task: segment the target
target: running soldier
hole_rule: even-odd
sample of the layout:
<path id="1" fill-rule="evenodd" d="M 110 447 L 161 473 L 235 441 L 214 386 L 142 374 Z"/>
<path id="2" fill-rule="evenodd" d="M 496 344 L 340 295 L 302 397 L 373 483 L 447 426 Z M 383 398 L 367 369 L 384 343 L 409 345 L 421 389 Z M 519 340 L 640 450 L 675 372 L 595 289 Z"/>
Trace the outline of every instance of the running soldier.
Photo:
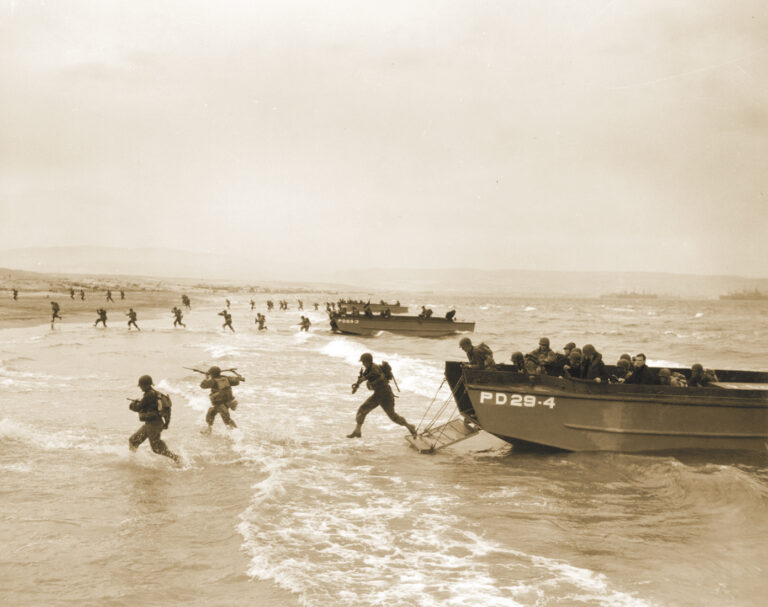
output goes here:
<path id="1" fill-rule="evenodd" d="M 129 308 L 129 312 L 125 314 L 129 317 L 128 324 L 128 328 L 130 332 L 132 326 L 141 331 L 136 322 L 137 318 L 137 313 L 132 309 L 134 308 Z"/>
<path id="2" fill-rule="evenodd" d="M 108 289 L 106 293 L 106 298 L 105 296 L 106 301 L 110 302 L 114 302 L 113 298 L 112 297 L 112 293 L 110 289 Z"/>
<path id="3" fill-rule="evenodd" d="M 58 303 L 54 301 L 51 301 L 52 316 L 51 321 L 51 329 L 55 328 L 54 327 L 55 319 L 59 319 L 63 318 L 59 315 L 60 308 Z"/>
<path id="4" fill-rule="evenodd" d="M 217 366 L 212 366 L 208 371 L 204 380 L 200 384 L 201 388 L 211 390 L 209 397 L 212 405 L 207 412 L 205 417 L 207 425 L 206 433 L 210 433 L 217 414 L 221 416 L 222 420 L 229 429 L 237 428 L 236 423 L 230 417 L 229 410 L 235 410 L 238 404 L 233 395 L 231 387 L 236 386 L 242 381 L 244 382 L 245 378 L 232 369 L 236 376 L 234 377 L 222 375 L 221 369 Z"/>
<path id="5" fill-rule="evenodd" d="M 364 366 L 360 371 L 357 381 L 352 386 L 352 394 L 356 392 L 362 382 L 365 381 L 367 386 L 373 393 L 359 408 L 356 415 L 356 425 L 353 431 L 346 436 L 350 438 L 360 438 L 362 426 L 367 415 L 379 405 L 394 423 L 406 427 L 413 437 L 417 437 L 416 428 L 395 412 L 394 394 L 389 384 L 390 379 L 394 379 L 388 364 L 384 363 L 380 366 L 373 363 L 373 356 L 369 353 L 364 353 L 359 357 Z"/>
<path id="6" fill-rule="evenodd" d="M 101 308 L 100 307 L 97 311 L 98 317 L 95 322 L 94 325 L 96 327 L 100 321 L 105 329 L 107 326 L 106 322 L 107 320 L 107 313 L 105 309 Z"/>
<path id="7" fill-rule="evenodd" d="M 221 312 L 217 314 L 224 317 L 224 323 L 222 326 L 223 329 L 227 327 L 234 333 L 235 331 L 232 325 L 232 316 L 226 309 Z"/>
<path id="8" fill-rule="evenodd" d="M 175 317 L 174 324 L 173 322 L 174 329 L 177 325 L 181 325 L 183 328 L 187 326 L 182 322 L 183 314 L 180 308 L 174 306 L 172 312 Z"/>
<path id="9" fill-rule="evenodd" d="M 139 420 L 145 422 L 143 426 L 129 438 L 129 449 L 134 452 L 148 437 L 153 452 L 168 457 L 176 462 L 180 461 L 179 456 L 169 450 L 167 446 L 161 438 L 161 432 L 169 427 L 171 413 L 170 406 L 170 399 L 165 399 L 153 389 L 153 379 L 148 375 L 142 375 L 137 382 L 143 393 L 143 398 L 130 401 L 129 409 L 139 413 Z"/>

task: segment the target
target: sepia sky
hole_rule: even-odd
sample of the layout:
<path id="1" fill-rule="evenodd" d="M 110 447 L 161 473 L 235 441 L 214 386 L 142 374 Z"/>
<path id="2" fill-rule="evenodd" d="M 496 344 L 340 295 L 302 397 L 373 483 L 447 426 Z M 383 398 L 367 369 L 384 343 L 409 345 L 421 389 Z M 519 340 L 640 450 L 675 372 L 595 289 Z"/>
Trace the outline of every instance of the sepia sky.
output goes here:
<path id="1" fill-rule="evenodd" d="M 420 2 L 162 1 L 0 0 L 0 248 L 67 246 L 165 247 L 222 254 L 263 264 L 343 268 L 372 267 L 662 271 L 768 277 L 768 4 L 762 0 L 723 0 Z"/>

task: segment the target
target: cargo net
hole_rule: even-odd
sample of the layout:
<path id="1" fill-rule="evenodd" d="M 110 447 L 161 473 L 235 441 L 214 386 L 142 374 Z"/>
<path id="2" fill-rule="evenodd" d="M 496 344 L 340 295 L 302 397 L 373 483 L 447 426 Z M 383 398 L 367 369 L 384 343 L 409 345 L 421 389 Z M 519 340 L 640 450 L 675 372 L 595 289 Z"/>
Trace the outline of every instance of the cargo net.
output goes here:
<path id="1" fill-rule="evenodd" d="M 475 419 L 467 415 L 461 414 L 455 410 L 451 411 L 455 405 L 455 398 L 457 390 L 463 385 L 461 380 L 440 405 L 438 397 L 447 380 L 443 379 L 436 393 L 418 425 L 416 437 L 407 438 L 412 447 L 423 453 L 431 453 L 475 435 L 481 430 Z"/>

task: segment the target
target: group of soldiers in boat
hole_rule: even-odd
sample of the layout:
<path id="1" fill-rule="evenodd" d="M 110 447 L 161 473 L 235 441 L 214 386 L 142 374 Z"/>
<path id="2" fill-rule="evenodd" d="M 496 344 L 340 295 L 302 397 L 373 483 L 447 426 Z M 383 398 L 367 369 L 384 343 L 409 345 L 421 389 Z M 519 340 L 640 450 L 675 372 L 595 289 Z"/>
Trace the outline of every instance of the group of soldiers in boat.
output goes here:
<path id="1" fill-rule="evenodd" d="M 539 341 L 539 347 L 525 355 L 521 352 L 514 352 L 511 356 L 512 370 L 531 375 L 544 375 L 615 384 L 664 385 L 676 387 L 702 387 L 718 381 L 715 370 L 706 369 L 699 363 L 693 364 L 688 377 L 679 372 L 664 368 L 657 370 L 647 366 L 645 354 L 639 353 L 634 356 L 622 354 L 614 367 L 607 367 L 603 361 L 603 355 L 591 344 L 587 344 L 580 348 L 573 342 L 566 344 L 561 353 L 550 349 L 550 338 L 542 337 Z M 459 345 L 466 352 L 469 367 L 481 369 L 496 369 L 492 350 L 484 343 L 474 346 L 469 338 L 465 337 L 460 340 Z"/>

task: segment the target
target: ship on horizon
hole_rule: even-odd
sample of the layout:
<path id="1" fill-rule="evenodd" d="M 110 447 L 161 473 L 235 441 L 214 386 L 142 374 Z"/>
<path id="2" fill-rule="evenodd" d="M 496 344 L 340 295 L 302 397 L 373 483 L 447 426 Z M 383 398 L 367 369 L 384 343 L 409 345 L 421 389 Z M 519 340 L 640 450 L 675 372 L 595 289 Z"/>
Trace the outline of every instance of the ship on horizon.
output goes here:
<path id="1" fill-rule="evenodd" d="M 736 291 L 719 296 L 719 299 L 724 300 L 764 300 L 768 299 L 768 295 L 755 289 L 751 291 L 748 290 Z"/>
<path id="2" fill-rule="evenodd" d="M 642 292 L 634 292 L 623 291 L 621 292 L 604 294 L 599 297 L 602 299 L 655 299 L 658 297 L 656 293 Z"/>

